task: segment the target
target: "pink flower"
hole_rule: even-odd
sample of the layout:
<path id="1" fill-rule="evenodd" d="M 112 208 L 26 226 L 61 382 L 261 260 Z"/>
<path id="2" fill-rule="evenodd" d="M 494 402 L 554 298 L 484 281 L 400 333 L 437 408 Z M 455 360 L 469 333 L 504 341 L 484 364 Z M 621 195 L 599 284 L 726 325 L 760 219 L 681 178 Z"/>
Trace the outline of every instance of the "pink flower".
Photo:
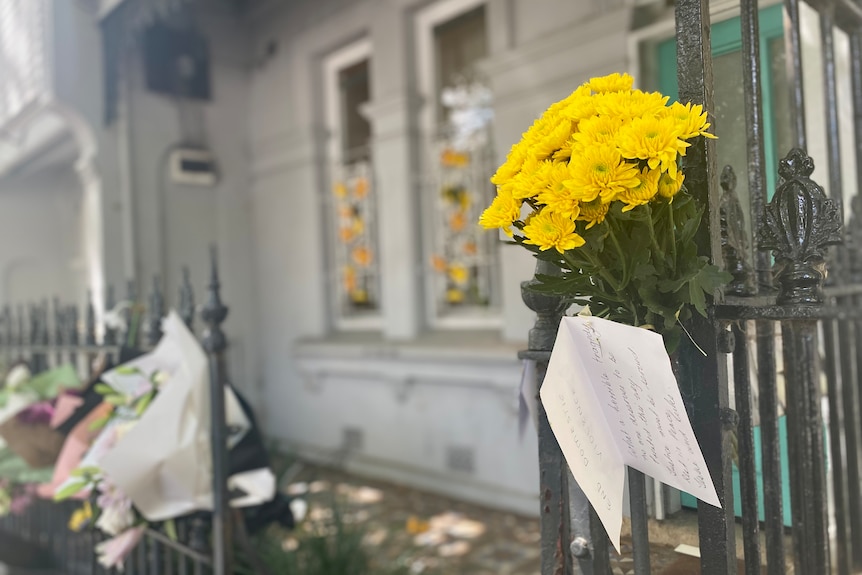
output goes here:
<path id="1" fill-rule="evenodd" d="M 144 535 L 146 527 L 142 525 L 130 529 L 110 539 L 96 545 L 96 551 L 98 555 L 98 561 L 103 567 L 108 568 L 116 567 L 122 571 L 124 559 L 136 546 Z"/>
<path id="2" fill-rule="evenodd" d="M 31 424 L 48 424 L 52 419 L 54 412 L 54 407 L 51 401 L 44 401 L 33 404 L 18 413 L 17 417 L 21 422 Z"/>

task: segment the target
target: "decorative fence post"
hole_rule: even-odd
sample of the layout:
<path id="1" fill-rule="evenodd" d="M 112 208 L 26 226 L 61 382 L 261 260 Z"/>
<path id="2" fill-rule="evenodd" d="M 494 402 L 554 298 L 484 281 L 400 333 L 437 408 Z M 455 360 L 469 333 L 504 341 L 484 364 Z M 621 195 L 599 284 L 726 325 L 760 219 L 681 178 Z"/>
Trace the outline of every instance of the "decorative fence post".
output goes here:
<path id="1" fill-rule="evenodd" d="M 578 558 L 589 558 L 592 553 L 591 535 L 589 530 L 577 533 L 577 545 L 570 549 L 571 544 L 569 501 L 569 471 L 561 450 L 551 428 L 541 401 L 538 397 L 538 424 L 541 518 L 541 575 L 571 575 L 573 571 L 573 560 L 569 553 L 575 552 Z M 528 349 L 518 355 L 522 359 L 535 361 L 539 387 L 544 378 L 561 318 L 567 306 L 561 297 L 542 294 L 529 289 L 536 280 L 521 283 L 522 296 L 527 307 L 536 312 L 538 317 L 535 326 L 529 332 Z M 539 260 L 536 267 L 536 274 L 554 275 L 559 272 L 552 263 Z"/>
<path id="2" fill-rule="evenodd" d="M 183 266 L 182 271 L 183 279 L 179 291 L 179 302 L 178 307 L 180 316 L 188 328 L 193 331 L 194 311 L 194 294 L 190 279 L 190 272 L 188 266 Z"/>
<path id="3" fill-rule="evenodd" d="M 161 324 L 164 311 L 164 300 L 161 293 L 159 276 L 154 276 L 153 281 L 153 286 L 150 298 L 147 326 L 147 342 L 150 346 L 154 346 L 158 343 L 162 336 Z"/>
<path id="4" fill-rule="evenodd" d="M 228 469 L 227 430 L 224 401 L 225 395 L 225 367 L 224 354 L 227 344 L 221 325 L 227 317 L 228 308 L 221 302 L 216 249 L 213 245 L 211 249 L 211 276 L 208 298 L 201 314 L 206 327 L 203 339 L 203 345 L 209 356 L 210 378 L 211 420 L 213 491 L 213 563 L 214 575 L 232 575 L 232 544 L 229 505 L 227 487 Z"/>
<path id="5" fill-rule="evenodd" d="M 734 573 L 736 568 L 735 531 L 733 508 L 731 445 L 731 425 L 735 419 L 729 403 L 727 367 L 719 341 L 724 335 L 722 328 L 714 318 L 693 314 L 686 326 L 692 340 L 696 342 L 702 352 L 684 338 L 681 344 L 679 386 L 688 408 L 691 422 L 721 504 L 721 509 L 703 504 L 698 504 L 698 520 L 702 574 L 709 575 Z M 704 110 L 714 110 L 712 57 L 710 43 L 710 17 L 708 0 L 676 0 L 675 9 L 679 101 L 703 105 Z M 685 156 L 685 185 L 693 197 L 704 207 L 703 222 L 695 237 L 699 254 L 706 256 L 714 263 L 721 260 L 720 202 L 714 141 L 702 138 L 694 141 Z M 716 298 L 707 297 L 708 308 L 713 308 Z"/>
<path id="6" fill-rule="evenodd" d="M 839 208 L 810 177 L 814 169 L 813 161 L 802 149 L 794 149 L 780 163 L 779 172 L 783 182 L 766 208 L 760 230 L 760 248 L 773 250 L 778 287 L 777 303 L 786 307 L 789 318 L 781 321 L 786 385 L 794 556 L 797 573 L 829 573 L 827 502 L 823 424 L 821 414 L 819 356 L 817 341 L 817 320 L 805 314 L 805 308 L 822 305 L 824 298 L 825 256 L 827 246 L 841 243 L 841 218 Z"/>

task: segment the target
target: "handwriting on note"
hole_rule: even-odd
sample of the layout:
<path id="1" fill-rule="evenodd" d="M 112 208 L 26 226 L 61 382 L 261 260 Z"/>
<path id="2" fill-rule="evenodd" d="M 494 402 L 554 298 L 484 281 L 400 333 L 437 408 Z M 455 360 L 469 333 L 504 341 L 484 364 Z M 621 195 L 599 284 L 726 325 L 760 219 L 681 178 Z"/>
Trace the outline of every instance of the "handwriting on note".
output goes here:
<path id="1" fill-rule="evenodd" d="M 626 464 L 667 484 L 687 492 L 712 505 L 720 505 L 701 451 L 689 422 L 661 336 L 649 331 L 593 317 L 570 317 L 562 320 L 541 393 L 541 398 L 551 426 L 574 476 L 596 510 L 617 550 L 622 517 L 623 480 Z"/>

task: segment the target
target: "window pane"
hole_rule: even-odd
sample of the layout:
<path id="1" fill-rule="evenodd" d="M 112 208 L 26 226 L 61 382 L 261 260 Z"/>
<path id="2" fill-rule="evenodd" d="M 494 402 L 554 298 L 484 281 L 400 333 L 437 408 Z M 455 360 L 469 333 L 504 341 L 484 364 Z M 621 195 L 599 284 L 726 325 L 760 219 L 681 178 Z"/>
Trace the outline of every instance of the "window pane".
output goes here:
<path id="1" fill-rule="evenodd" d="M 369 60 L 364 60 L 339 72 L 339 83 L 341 95 L 341 118 L 343 135 L 342 142 L 342 153 L 346 162 L 368 159 L 368 145 L 370 141 L 371 133 L 370 124 L 362 113 L 362 106 L 370 100 Z"/>
<path id="2" fill-rule="evenodd" d="M 467 83 L 476 79 L 477 71 L 475 67 L 476 63 L 487 56 L 487 38 L 484 6 L 481 6 L 435 28 L 434 33 L 438 94 L 438 117 L 442 123 L 448 119 L 448 110 L 443 105 L 441 96 L 445 88 Z"/>
<path id="3" fill-rule="evenodd" d="M 480 229 L 477 223 L 479 215 L 493 196 L 494 190 L 489 179 L 494 170 L 490 138 L 490 131 L 493 114 L 492 96 L 477 67 L 478 62 L 487 56 L 487 35 L 484 5 L 434 28 L 435 81 L 438 125 L 434 127 L 428 161 L 430 173 L 426 181 L 426 214 L 423 223 L 427 225 L 428 289 L 431 314 L 433 318 L 474 318 L 492 317 L 497 306 L 496 295 L 495 236 Z"/>
<path id="4" fill-rule="evenodd" d="M 377 327 L 356 322 L 364 318 L 379 318 L 379 261 L 377 245 L 377 229 L 374 181 L 372 176 L 370 152 L 371 126 L 362 109 L 370 101 L 370 60 L 366 58 L 335 71 L 332 84 L 338 105 L 337 116 L 331 129 L 338 139 L 330 149 L 336 157 L 330 159 L 330 179 L 332 188 L 330 195 L 331 263 L 330 267 L 337 321 L 340 327 Z"/>

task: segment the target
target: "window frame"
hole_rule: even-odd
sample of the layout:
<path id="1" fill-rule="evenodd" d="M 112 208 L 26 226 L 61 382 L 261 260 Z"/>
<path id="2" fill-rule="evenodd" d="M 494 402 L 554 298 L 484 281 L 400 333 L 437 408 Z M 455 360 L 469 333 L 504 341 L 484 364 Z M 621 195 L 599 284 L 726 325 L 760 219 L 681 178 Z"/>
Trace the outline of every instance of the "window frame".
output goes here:
<path id="1" fill-rule="evenodd" d="M 423 174 L 430 173 L 429 167 L 436 150 L 435 139 L 440 124 L 438 98 L 442 87 L 438 85 L 435 43 L 435 31 L 438 27 L 480 7 L 485 7 L 485 21 L 490 53 L 490 31 L 488 27 L 489 0 L 441 0 L 418 10 L 413 21 L 416 41 L 416 84 L 419 97 L 422 104 L 418 114 L 421 157 L 420 165 Z M 432 329 L 477 330 L 497 330 L 503 327 L 503 306 L 493 306 L 486 310 L 476 309 L 474 313 L 441 315 L 434 283 L 436 279 L 429 266 L 434 250 L 434 231 L 428 221 L 423 221 L 421 227 L 421 250 L 422 260 L 420 267 L 424 294 L 423 301 L 423 311 L 426 323 Z M 431 198 L 426 189 L 428 183 L 424 178 L 417 182 L 420 204 L 423 210 L 436 210 L 435 198 Z M 495 288 L 499 290 L 499 274 L 494 272 L 491 281 Z"/>
<path id="2" fill-rule="evenodd" d="M 343 165 L 344 159 L 343 133 L 345 129 L 340 108 L 340 72 L 365 60 L 369 61 L 369 70 L 373 69 L 373 45 L 370 37 L 365 36 L 346 45 L 326 55 L 322 60 L 324 107 L 324 121 L 326 140 L 324 204 L 326 208 L 327 234 L 327 245 L 335 241 L 331 194 L 335 182 L 333 177 L 335 166 Z M 343 332 L 368 331 L 381 332 L 384 326 L 383 298 L 379 297 L 377 310 L 366 315 L 352 317 L 342 313 L 342 306 L 339 300 L 341 293 L 339 289 L 341 272 L 334 257 L 334 246 L 330 245 L 327 251 L 328 300 L 331 311 L 331 323 L 335 330 Z M 383 272 L 378 246 L 375 256 L 378 260 L 377 267 L 378 295 Z M 369 163 L 372 190 L 374 185 L 373 159 Z M 372 204 L 372 209 L 376 210 L 376 206 Z"/>

